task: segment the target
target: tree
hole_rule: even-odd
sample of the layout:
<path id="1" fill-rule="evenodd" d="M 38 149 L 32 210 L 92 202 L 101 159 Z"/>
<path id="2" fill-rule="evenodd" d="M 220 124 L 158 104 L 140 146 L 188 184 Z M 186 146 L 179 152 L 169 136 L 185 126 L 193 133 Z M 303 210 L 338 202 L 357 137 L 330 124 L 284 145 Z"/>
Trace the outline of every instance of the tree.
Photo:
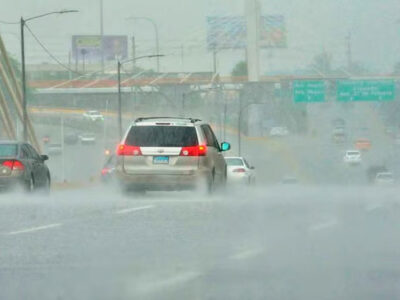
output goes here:
<path id="1" fill-rule="evenodd" d="M 351 66 L 350 73 L 354 74 L 355 75 L 366 75 L 370 73 L 370 70 L 363 64 L 359 62 L 353 62 Z M 400 73 L 400 64 L 399 66 L 399 75 Z"/>
<path id="2" fill-rule="evenodd" d="M 231 74 L 233 76 L 247 76 L 248 74 L 247 63 L 244 61 L 239 61 L 234 67 Z"/>
<path id="3" fill-rule="evenodd" d="M 330 54 L 325 51 L 321 52 L 323 53 L 318 54 L 313 58 L 312 67 L 316 69 L 318 71 L 324 74 L 329 74 L 332 70 L 331 64 L 332 58 Z"/>
<path id="4" fill-rule="evenodd" d="M 393 71 L 393 75 L 400 75 L 400 62 L 397 62 L 394 66 Z"/>

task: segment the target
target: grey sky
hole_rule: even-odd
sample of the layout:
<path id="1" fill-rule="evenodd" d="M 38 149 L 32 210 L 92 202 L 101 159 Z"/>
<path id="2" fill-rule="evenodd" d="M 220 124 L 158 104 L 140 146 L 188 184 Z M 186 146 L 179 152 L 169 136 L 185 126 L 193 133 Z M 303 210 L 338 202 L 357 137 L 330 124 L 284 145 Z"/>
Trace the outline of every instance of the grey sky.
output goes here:
<path id="1" fill-rule="evenodd" d="M 353 60 L 361 62 L 377 71 L 389 72 L 396 61 L 400 61 L 400 45 L 399 2 L 394 0 L 261 0 L 263 14 L 283 14 L 286 18 L 288 34 L 288 49 L 262 50 L 262 71 L 296 70 L 309 64 L 313 56 L 324 49 L 332 54 L 335 66 L 345 65 L 345 36 L 350 30 L 353 38 Z M 206 50 L 206 15 L 241 15 L 244 7 L 243 0 L 104 0 L 105 10 L 105 34 L 123 34 L 136 36 L 138 54 L 154 53 L 154 34 L 149 24 L 145 22 L 126 21 L 128 16 L 144 16 L 153 18 L 159 25 L 162 52 L 168 55 L 162 62 L 162 71 L 206 71 L 212 68 L 212 57 Z M 54 16 L 32 22 L 30 26 L 33 30 L 55 55 L 63 61 L 67 61 L 71 36 L 75 34 L 95 34 L 99 32 L 99 15 L 98 0 L 71 0 L 67 1 L 55 0 L 2 0 L 2 7 L 0 11 L 0 20 L 15 21 L 22 15 L 26 17 L 61 8 L 77 9 L 81 12 L 72 15 Z M 224 73 L 229 73 L 235 63 L 244 57 L 243 51 L 238 50 L 220 52 L 218 61 L 219 69 Z M 19 50 L 18 27 L 0 24 L 0 31 L 6 41 L 8 49 L 18 57 Z M 29 36 L 27 42 L 27 59 L 32 62 L 49 61 L 46 55 L 35 43 Z M 150 61 L 142 61 L 143 66 L 153 67 L 154 63 Z M 181 45 L 184 49 L 184 65 L 181 60 Z"/>

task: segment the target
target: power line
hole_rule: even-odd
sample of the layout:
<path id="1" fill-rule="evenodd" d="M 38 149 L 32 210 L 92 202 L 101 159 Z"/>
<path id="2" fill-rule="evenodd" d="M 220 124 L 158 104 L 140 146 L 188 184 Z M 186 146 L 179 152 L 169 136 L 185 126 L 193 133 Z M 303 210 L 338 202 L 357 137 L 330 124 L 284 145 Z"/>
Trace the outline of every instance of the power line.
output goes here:
<path id="1" fill-rule="evenodd" d="M 19 22 L 11 22 L 0 20 L 1 25 L 2 24 L 9 25 L 16 25 L 21 23 Z"/>
<path id="2" fill-rule="evenodd" d="M 26 23 L 25 26 L 36 41 L 41 47 L 49 56 L 51 58 L 58 64 L 65 69 L 73 73 L 80 75 L 82 75 L 81 73 L 74 70 L 70 68 L 64 64 L 53 55 L 44 45 L 39 39 L 32 31 L 28 25 Z"/>

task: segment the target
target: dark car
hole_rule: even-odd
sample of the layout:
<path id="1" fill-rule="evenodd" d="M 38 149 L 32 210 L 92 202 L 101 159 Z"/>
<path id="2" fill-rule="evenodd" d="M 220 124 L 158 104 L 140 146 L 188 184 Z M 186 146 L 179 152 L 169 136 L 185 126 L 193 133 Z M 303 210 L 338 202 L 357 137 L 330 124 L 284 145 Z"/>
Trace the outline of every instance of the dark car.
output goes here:
<path id="1" fill-rule="evenodd" d="M 340 118 L 335 118 L 337 119 L 332 120 L 332 125 L 335 127 L 343 127 L 343 129 L 346 125 L 346 123 L 344 119 Z"/>
<path id="2" fill-rule="evenodd" d="M 368 168 L 366 172 L 367 179 L 370 184 L 374 183 L 374 182 L 376 178 L 377 174 L 382 173 L 387 173 L 388 171 L 388 169 L 383 165 L 373 165 Z"/>
<path id="3" fill-rule="evenodd" d="M 67 134 L 64 139 L 65 144 L 72 145 L 74 145 L 78 143 L 79 142 L 79 138 L 78 134 L 74 133 L 69 133 L 71 134 Z"/>
<path id="4" fill-rule="evenodd" d="M 111 182 L 113 180 L 116 163 L 116 156 L 113 154 L 108 156 L 104 165 L 101 171 L 101 178 L 102 182 L 107 183 Z"/>
<path id="5" fill-rule="evenodd" d="M 51 179 L 49 170 L 45 163 L 48 158 L 48 155 L 39 155 L 37 151 L 29 144 L 15 141 L 0 141 L 0 189 L 7 189 L 21 187 L 30 192 L 37 189 L 41 189 L 46 192 L 50 190 L 50 185 Z"/>

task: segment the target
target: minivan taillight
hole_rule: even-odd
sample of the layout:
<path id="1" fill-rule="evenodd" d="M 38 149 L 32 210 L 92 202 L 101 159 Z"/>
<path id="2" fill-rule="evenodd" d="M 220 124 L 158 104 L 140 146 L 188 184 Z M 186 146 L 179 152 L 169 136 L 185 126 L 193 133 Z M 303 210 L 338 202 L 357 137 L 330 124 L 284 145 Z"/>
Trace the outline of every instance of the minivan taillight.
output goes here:
<path id="1" fill-rule="evenodd" d="M 238 173 L 244 173 L 247 171 L 243 168 L 236 168 L 238 169 L 234 169 L 233 172 Z"/>
<path id="2" fill-rule="evenodd" d="M 23 163 L 17 160 L 7 160 L 2 163 L 3 166 L 9 168 L 11 170 L 23 171 L 25 167 L 24 167 Z"/>
<path id="3" fill-rule="evenodd" d="M 139 146 L 133 146 L 131 145 L 119 144 L 116 152 L 118 156 L 141 156 L 142 154 L 141 150 Z"/>
<path id="4" fill-rule="evenodd" d="M 197 145 L 199 146 L 182 147 L 180 154 L 180 156 L 205 156 L 207 152 L 207 146 L 203 145 Z"/>

